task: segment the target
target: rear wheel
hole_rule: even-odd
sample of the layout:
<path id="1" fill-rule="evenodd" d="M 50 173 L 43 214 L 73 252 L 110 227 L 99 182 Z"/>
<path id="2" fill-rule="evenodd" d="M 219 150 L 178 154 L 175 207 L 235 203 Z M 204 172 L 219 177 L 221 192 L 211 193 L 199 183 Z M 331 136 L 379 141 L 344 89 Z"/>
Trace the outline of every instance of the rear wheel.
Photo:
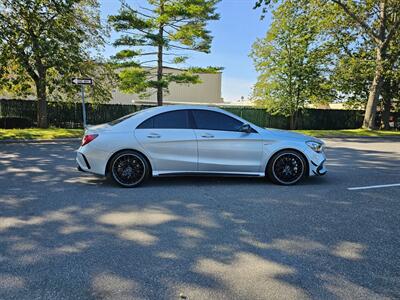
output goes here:
<path id="1" fill-rule="evenodd" d="M 267 174 L 270 180 L 276 184 L 287 185 L 292 185 L 296 183 L 306 176 L 307 164 L 303 156 L 298 152 L 291 150 L 283 150 L 272 157 L 268 165 L 267 170 Z"/>
<path id="2" fill-rule="evenodd" d="M 113 157 L 110 163 L 110 174 L 114 181 L 120 185 L 124 187 L 135 187 L 141 184 L 148 177 L 149 171 L 149 166 L 146 159 L 139 153 L 132 151 L 127 150 L 119 153 Z"/>

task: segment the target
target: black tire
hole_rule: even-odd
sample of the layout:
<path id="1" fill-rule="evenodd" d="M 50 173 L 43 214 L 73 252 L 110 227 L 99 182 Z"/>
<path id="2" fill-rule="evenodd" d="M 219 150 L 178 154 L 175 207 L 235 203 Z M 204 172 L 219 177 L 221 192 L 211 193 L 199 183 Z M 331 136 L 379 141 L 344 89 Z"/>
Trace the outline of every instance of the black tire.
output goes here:
<path id="1" fill-rule="evenodd" d="M 292 185 L 297 183 L 303 178 L 307 176 L 308 165 L 302 154 L 296 151 L 290 150 L 284 150 L 275 154 L 270 160 L 268 164 L 266 172 L 268 177 L 273 183 L 283 185 Z"/>
<path id="2" fill-rule="evenodd" d="M 127 150 L 120 152 L 113 156 L 110 162 L 109 167 L 109 174 L 112 179 L 118 184 L 123 187 L 130 188 L 136 187 L 143 183 L 148 177 L 150 171 L 150 167 L 148 163 L 146 158 L 141 154 L 135 151 Z"/>

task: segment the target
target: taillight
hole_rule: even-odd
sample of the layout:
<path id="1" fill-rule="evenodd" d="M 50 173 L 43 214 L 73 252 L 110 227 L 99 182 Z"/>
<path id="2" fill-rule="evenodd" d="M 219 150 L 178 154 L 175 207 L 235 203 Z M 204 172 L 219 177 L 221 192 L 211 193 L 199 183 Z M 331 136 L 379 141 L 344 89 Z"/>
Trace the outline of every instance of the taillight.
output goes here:
<path id="1" fill-rule="evenodd" d="M 85 135 L 82 139 L 81 147 L 82 146 L 83 146 L 89 143 L 95 139 L 98 135 L 99 134 L 89 134 Z"/>

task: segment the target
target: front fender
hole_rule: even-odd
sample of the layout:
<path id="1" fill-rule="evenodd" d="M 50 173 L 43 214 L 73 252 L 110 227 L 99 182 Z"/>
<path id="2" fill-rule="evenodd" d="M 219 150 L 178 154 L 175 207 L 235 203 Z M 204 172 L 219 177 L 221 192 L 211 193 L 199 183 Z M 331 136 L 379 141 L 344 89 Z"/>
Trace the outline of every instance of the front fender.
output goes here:
<path id="1" fill-rule="evenodd" d="M 263 146 L 263 161 L 262 168 L 261 172 L 265 171 L 269 161 L 275 154 L 283 150 L 293 150 L 298 151 L 306 157 L 308 165 L 310 165 L 313 155 L 313 154 L 309 152 L 314 152 L 302 141 L 297 142 L 293 141 L 287 142 L 289 141 L 275 142 L 273 143 L 268 141 L 264 141 Z"/>

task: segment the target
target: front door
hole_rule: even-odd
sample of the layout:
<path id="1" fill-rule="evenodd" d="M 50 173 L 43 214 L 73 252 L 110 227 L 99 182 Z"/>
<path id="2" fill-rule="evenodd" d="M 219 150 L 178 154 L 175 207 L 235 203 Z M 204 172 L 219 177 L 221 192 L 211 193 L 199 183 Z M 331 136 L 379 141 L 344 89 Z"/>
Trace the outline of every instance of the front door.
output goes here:
<path id="1" fill-rule="evenodd" d="M 203 172 L 234 173 L 255 173 L 260 172 L 263 144 L 260 134 L 253 129 L 251 133 L 241 132 L 240 127 L 244 124 L 239 120 L 220 112 L 199 109 L 191 110 L 196 128 L 195 131 L 198 142 L 198 169 Z"/>

